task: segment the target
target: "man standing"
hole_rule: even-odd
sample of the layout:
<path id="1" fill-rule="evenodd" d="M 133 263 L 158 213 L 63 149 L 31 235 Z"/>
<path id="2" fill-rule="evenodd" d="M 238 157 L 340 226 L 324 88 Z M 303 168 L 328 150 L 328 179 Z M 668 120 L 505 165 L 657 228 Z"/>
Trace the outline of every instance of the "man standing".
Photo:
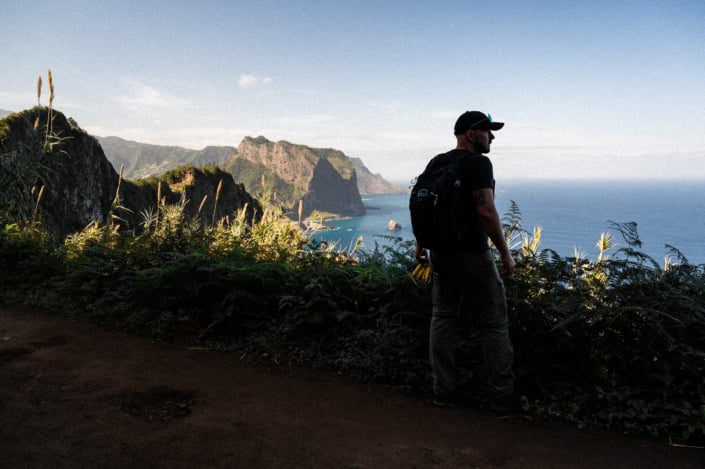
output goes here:
<path id="1" fill-rule="evenodd" d="M 488 237 L 499 251 L 502 268 L 501 275 L 511 275 L 516 267 L 504 237 L 500 219 L 494 203 L 494 177 L 491 160 L 484 154 L 489 153 L 494 136 L 492 132 L 501 129 L 505 124 L 493 121 L 491 115 L 476 111 L 467 111 L 457 119 L 454 129 L 457 142 L 456 148 L 450 151 L 453 157 L 461 159 L 461 192 L 464 229 L 461 243 L 432 250 L 430 256 L 433 273 L 432 299 L 433 305 L 430 329 L 430 358 L 433 375 L 433 404 L 442 407 L 450 406 L 456 389 L 455 340 L 459 316 L 467 313 L 481 331 L 483 356 L 488 370 L 489 406 L 498 412 L 510 410 L 514 393 L 513 362 L 513 349 L 509 336 L 506 297 L 503 282 L 489 247 Z M 415 257 L 420 261 L 425 261 L 426 250 L 417 244 Z"/>

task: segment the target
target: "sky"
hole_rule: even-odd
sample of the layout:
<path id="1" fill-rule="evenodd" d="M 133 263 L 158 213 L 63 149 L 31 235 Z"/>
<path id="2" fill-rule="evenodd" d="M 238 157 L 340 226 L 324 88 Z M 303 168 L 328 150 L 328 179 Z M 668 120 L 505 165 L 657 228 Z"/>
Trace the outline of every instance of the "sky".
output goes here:
<path id="1" fill-rule="evenodd" d="M 333 148 L 362 160 L 369 170 L 393 181 L 407 181 L 420 173 L 430 157 L 454 147 L 453 123 L 465 110 L 480 110 L 505 123 L 490 151 L 497 179 L 587 179 L 598 178 L 705 179 L 705 0 L 639 1 L 398 1 L 150 0 L 88 1 L 3 0 L 0 8 L 0 110 L 20 111 L 37 105 L 36 84 L 39 74 L 44 78 L 43 106 L 47 104 L 46 71 L 51 68 L 55 89 L 54 106 L 94 136 L 116 136 L 139 142 L 199 149 L 209 145 L 237 146 L 246 135 L 322 148 Z"/>

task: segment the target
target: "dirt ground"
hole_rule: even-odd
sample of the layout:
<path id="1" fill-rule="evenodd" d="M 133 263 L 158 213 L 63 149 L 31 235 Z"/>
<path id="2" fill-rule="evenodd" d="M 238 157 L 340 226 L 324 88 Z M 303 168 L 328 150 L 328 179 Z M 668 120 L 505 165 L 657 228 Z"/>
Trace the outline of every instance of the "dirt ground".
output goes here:
<path id="1" fill-rule="evenodd" d="M 248 365 L 236 355 L 164 343 L 104 329 L 81 320 L 24 307 L 0 306 L 0 468 L 46 467 L 97 467 L 365 468 L 705 468 L 705 450 L 673 447 L 659 441 L 631 438 L 609 432 L 581 430 L 567 425 L 534 424 L 518 416 L 505 417 L 472 408 L 439 409 L 385 387 L 353 385 L 334 375 L 281 365 L 268 367 Z"/>

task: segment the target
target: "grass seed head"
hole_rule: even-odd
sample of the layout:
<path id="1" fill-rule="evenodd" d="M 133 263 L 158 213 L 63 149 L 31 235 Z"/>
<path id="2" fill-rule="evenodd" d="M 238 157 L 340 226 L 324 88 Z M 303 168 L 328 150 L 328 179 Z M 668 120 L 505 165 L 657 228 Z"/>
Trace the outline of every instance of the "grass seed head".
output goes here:
<path id="1" fill-rule="evenodd" d="M 54 96 L 54 88 L 52 74 L 50 69 L 48 69 L 48 73 L 49 93 L 49 107 L 51 107 L 53 102 Z"/>
<path id="2" fill-rule="evenodd" d="M 206 193 L 203 197 L 198 209 L 198 213 L 200 214 L 206 202 L 207 198 L 207 194 Z"/>
<path id="3" fill-rule="evenodd" d="M 37 198 L 37 203 L 36 201 L 37 206 L 38 206 L 42 198 L 45 191 L 45 187 L 46 186 L 42 185 L 39 191 Z"/>
<path id="4" fill-rule="evenodd" d="M 215 200 L 218 201 L 220 198 L 221 192 L 223 185 L 223 181 L 224 180 L 220 179 L 216 192 L 216 196 Z"/>
<path id="5" fill-rule="evenodd" d="M 43 76 L 39 75 L 37 81 L 37 94 L 38 106 L 40 105 L 40 101 L 42 85 L 42 77 Z"/>

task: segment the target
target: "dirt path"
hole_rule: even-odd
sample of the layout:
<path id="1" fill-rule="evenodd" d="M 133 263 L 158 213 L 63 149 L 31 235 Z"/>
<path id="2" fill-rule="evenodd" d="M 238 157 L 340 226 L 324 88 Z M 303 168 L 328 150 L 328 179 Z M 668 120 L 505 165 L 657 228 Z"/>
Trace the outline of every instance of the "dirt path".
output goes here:
<path id="1" fill-rule="evenodd" d="M 669 447 L 656 442 L 628 438 L 609 433 L 583 431 L 567 426 L 532 425 L 519 417 L 504 418 L 474 409 L 439 409 L 384 388 L 351 385 L 335 376 L 282 366 L 274 370 L 246 365 L 237 356 L 165 344 L 103 329 L 75 319 L 21 307 L 0 306 L 0 467 L 86 467 L 401 468 L 702 468 L 705 461 L 704 450 Z"/>

